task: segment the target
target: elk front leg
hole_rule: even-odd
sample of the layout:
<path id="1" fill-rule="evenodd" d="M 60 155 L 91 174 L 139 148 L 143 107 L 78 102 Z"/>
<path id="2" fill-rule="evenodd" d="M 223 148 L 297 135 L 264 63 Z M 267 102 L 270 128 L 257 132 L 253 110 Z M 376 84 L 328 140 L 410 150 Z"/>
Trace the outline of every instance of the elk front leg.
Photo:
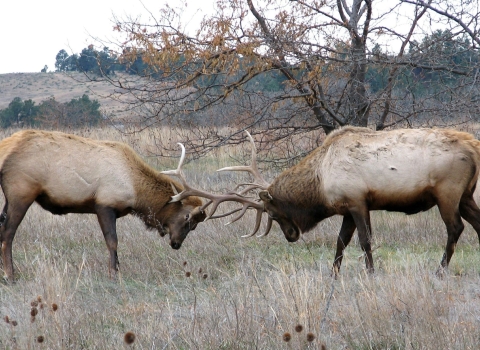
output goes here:
<path id="1" fill-rule="evenodd" d="M 96 209 L 97 217 L 106 242 L 107 247 L 109 251 L 109 272 L 110 278 L 115 278 L 118 270 L 119 264 L 117 252 L 118 240 L 116 232 L 116 214 L 114 209 L 108 207 L 102 206 L 98 206 L 94 209 Z"/>
<path id="2" fill-rule="evenodd" d="M 365 261 L 367 270 L 370 274 L 374 272 L 374 267 L 372 254 L 371 241 L 371 228 L 370 217 L 368 209 L 365 205 L 362 205 L 349 210 L 357 227 L 359 238 L 360 245 L 362 249 L 365 253 Z"/>
<path id="3" fill-rule="evenodd" d="M 14 282 L 14 271 L 12 253 L 12 246 L 14 237 L 17 229 L 24 217 L 31 203 L 26 201 L 25 203 L 12 203 L 7 211 L 8 204 L 5 204 L 2 214 L 3 219 L 0 228 L 0 239 L 4 273 L 4 279 L 8 282 Z"/>
<path id="4" fill-rule="evenodd" d="M 449 203 L 439 203 L 438 205 L 441 216 L 446 226 L 448 235 L 447 242 L 444 254 L 441 261 L 441 265 L 437 271 L 437 275 L 441 277 L 443 275 L 443 271 L 447 268 L 454 251 L 459 238 L 464 229 L 464 225 L 461 219 L 459 208 L 454 206 Z"/>
<path id="5" fill-rule="evenodd" d="M 0 226 L 3 226 L 6 220 L 6 218 L 8 207 L 8 202 L 6 202 L 2 211 L 0 215 Z M 1 233 L 0 234 L 0 245 L 2 241 Z"/>
<path id="6" fill-rule="evenodd" d="M 332 271 L 332 276 L 337 277 L 340 270 L 341 265 L 344 251 L 347 246 L 351 240 L 351 239 L 356 228 L 355 222 L 350 214 L 344 216 L 340 232 L 337 241 L 337 247 L 334 261 Z"/>

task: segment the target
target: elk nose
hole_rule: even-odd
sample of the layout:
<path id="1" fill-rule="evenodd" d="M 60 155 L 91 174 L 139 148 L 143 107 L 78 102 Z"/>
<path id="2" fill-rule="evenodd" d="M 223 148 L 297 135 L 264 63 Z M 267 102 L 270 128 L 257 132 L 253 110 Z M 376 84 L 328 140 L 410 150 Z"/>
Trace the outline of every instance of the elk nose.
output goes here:
<path id="1" fill-rule="evenodd" d="M 171 242 L 171 247 L 176 250 L 177 250 L 181 247 L 181 243 L 175 242 Z"/>
<path id="2" fill-rule="evenodd" d="M 297 231 L 293 228 L 289 228 L 287 231 L 286 237 L 289 242 L 295 242 L 299 239 L 299 235 L 298 231 Z"/>

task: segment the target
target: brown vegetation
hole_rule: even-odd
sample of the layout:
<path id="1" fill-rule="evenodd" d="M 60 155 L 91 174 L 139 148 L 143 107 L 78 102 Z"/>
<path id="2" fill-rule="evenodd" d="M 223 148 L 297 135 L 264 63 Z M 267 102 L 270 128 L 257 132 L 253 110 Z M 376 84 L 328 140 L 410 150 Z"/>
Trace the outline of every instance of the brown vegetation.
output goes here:
<path id="1" fill-rule="evenodd" d="M 372 213 L 372 224 L 378 233 L 372 242 L 376 257 L 376 277 L 365 275 L 363 254 L 355 236 L 345 253 L 341 275 L 336 282 L 330 278 L 330 268 L 341 220 L 337 217 L 327 218 L 295 244 L 288 244 L 276 225 L 264 239 L 240 239 L 240 235 L 249 232 L 255 220 L 248 215 L 234 225 L 224 226 L 222 220 L 212 220 L 200 225 L 179 250 L 172 250 L 166 241 L 159 239 L 156 232 L 146 231 L 142 222 L 131 215 L 118 220 L 119 244 L 123 264 L 116 284 L 105 276 L 104 242 L 94 215 L 53 216 L 33 204 L 23 221 L 15 241 L 14 256 L 20 279 L 15 285 L 0 286 L 0 347 L 15 349 L 36 348 L 35 340 L 42 335 L 45 348 L 57 349 L 80 348 L 121 348 L 125 346 L 124 336 L 128 331 L 135 335 L 134 348 L 173 349 L 177 348 L 280 349 L 414 349 L 477 348 L 479 337 L 480 292 L 478 285 L 480 260 L 477 233 L 468 225 L 461 238 L 445 279 L 437 279 L 432 272 L 438 266 L 438 257 L 444 249 L 445 228 L 436 209 L 412 216 L 379 211 Z M 185 164 L 185 176 L 201 188 L 215 191 L 246 180 L 241 173 L 214 173 L 215 169 L 232 164 L 232 158 L 242 158 L 243 149 L 239 147 L 218 150 L 202 160 Z M 150 157 L 158 138 L 171 139 L 172 149 L 179 140 L 168 129 L 147 131 L 133 135 L 121 135 L 111 129 L 75 131 L 82 136 L 127 142 L 153 166 L 169 163 L 167 169 L 177 164 L 178 151 L 172 154 L 172 159 Z M 41 296 L 35 322 L 31 323 L 31 302 Z M 291 340 L 286 344 L 282 336 L 291 333 Z M 295 332 L 298 324 L 303 326 L 302 332 Z"/>

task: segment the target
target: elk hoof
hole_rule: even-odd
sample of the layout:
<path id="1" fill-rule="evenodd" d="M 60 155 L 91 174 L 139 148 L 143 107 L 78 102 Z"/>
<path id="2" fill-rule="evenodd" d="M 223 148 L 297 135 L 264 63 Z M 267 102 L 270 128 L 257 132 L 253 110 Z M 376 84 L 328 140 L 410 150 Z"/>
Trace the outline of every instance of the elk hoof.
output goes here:
<path id="1" fill-rule="evenodd" d="M 439 266 L 439 268 L 437 269 L 435 274 L 437 278 L 442 279 L 444 279 L 446 275 L 446 268 L 442 267 L 444 266 Z"/>
<path id="2" fill-rule="evenodd" d="M 8 278 L 7 274 L 6 276 L 5 274 L 1 280 L 3 284 L 10 285 L 15 283 L 15 280 L 12 278 Z"/>
<path id="3" fill-rule="evenodd" d="M 336 266 L 334 266 L 331 271 L 330 276 L 331 277 L 336 280 L 338 279 L 339 275 L 339 268 Z"/>

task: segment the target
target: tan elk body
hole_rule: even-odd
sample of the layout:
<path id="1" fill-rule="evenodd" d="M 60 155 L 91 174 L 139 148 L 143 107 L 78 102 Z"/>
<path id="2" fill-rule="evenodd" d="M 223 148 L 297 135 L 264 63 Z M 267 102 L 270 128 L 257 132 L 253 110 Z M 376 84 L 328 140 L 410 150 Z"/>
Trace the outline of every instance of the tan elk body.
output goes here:
<path id="1" fill-rule="evenodd" d="M 111 272 L 118 269 L 117 246 L 117 238 L 115 226 L 116 218 L 132 213 L 142 219 L 148 228 L 158 229 L 161 235 L 169 234 L 171 247 L 178 249 L 189 231 L 205 218 L 205 213 L 200 208 L 202 201 L 197 197 L 188 197 L 178 203 L 168 203 L 174 192 L 172 185 L 179 190 L 184 189 L 179 183 L 151 168 L 128 146 L 123 143 L 93 140 L 59 132 L 24 130 L 16 133 L 0 142 L 0 182 L 6 201 L 1 217 L 0 238 L 4 268 L 8 279 L 13 280 L 12 243 L 17 228 L 31 204 L 35 201 L 45 209 L 55 214 L 80 213 L 92 213 L 97 215 L 103 233 L 110 253 L 109 268 Z"/>
<path id="2" fill-rule="evenodd" d="M 323 219 L 337 214 L 345 216 L 338 239 L 334 267 L 335 271 L 340 268 L 343 252 L 357 228 L 360 244 L 365 253 L 367 268 L 373 271 L 373 261 L 371 253 L 371 237 L 370 210 L 386 210 L 413 214 L 427 210 L 437 205 L 448 232 L 446 251 L 441 264 L 443 268 L 447 266 L 463 228 L 462 217 L 473 226 L 480 238 L 480 211 L 473 198 L 479 172 L 480 160 L 480 142 L 468 133 L 442 129 L 404 129 L 376 132 L 366 128 L 346 127 L 330 134 L 320 146 L 295 166 L 281 173 L 265 191 L 259 192 L 268 215 L 280 225 L 288 241 L 297 241 L 301 232 L 307 232 Z"/>
<path id="3" fill-rule="evenodd" d="M 190 187 L 181 175 L 185 190 L 172 198 L 172 202 L 190 195 L 197 195 L 210 199 L 206 206 L 213 204 L 209 218 L 223 201 L 233 201 L 241 203 L 242 207 L 216 217 L 227 216 L 236 212 L 240 212 L 231 222 L 240 219 L 250 207 L 257 210 L 257 217 L 252 236 L 259 230 L 263 212 L 267 212 L 268 220 L 264 235 L 268 234 L 274 220 L 279 224 L 287 240 L 291 242 L 297 241 L 302 233 L 309 231 L 324 219 L 336 215 L 343 215 L 343 221 L 337 242 L 337 249 L 333 266 L 335 275 L 340 268 L 344 249 L 349 243 L 355 230 L 358 230 L 360 246 L 365 252 L 367 270 L 373 271 L 371 240 L 372 231 L 370 217 L 370 210 L 386 210 L 413 214 L 427 210 L 437 205 L 447 229 L 448 236 L 446 248 L 439 273 L 448 265 L 464 226 L 462 218 L 472 225 L 480 238 L 480 211 L 473 197 L 479 174 L 480 160 L 480 142 L 468 133 L 444 129 L 401 129 L 389 131 L 373 131 L 367 128 L 346 127 L 328 134 L 323 144 L 294 166 L 284 171 L 269 185 L 260 174 L 256 165 L 256 151 L 253 138 L 247 133 L 252 144 L 252 164 L 248 166 L 236 166 L 223 168 L 218 171 L 248 171 L 254 176 L 254 183 L 239 184 L 236 189 L 243 188 L 239 193 L 234 191 L 223 195 L 212 195 Z M 261 189 L 258 200 L 250 198 L 246 195 L 256 189 Z"/>

